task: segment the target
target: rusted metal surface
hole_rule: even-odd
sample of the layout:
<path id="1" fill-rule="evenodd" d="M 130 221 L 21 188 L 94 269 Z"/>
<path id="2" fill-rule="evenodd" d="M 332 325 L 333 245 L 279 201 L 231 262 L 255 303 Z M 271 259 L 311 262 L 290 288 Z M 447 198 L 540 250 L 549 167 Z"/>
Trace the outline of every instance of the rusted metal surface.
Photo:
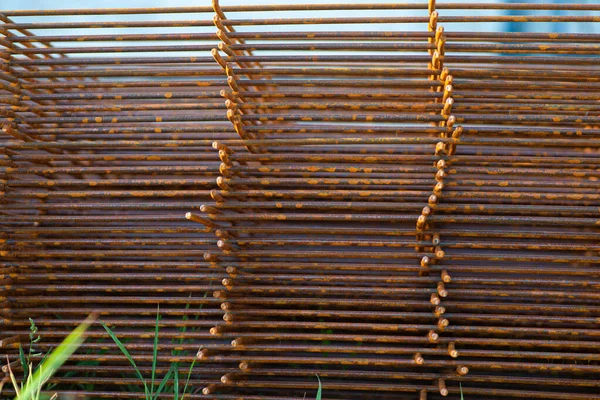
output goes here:
<path id="1" fill-rule="evenodd" d="M 474 22 L 580 22 L 584 28 L 600 21 L 600 4 L 463 3 L 331 4 L 221 6 L 216 1 L 198 7 L 0 11 L 0 114 L 2 149 L 1 350 L 15 362 L 19 344 L 28 348 L 29 319 L 34 318 L 42 333 L 41 351 L 54 346 L 92 310 L 121 336 L 143 372 L 149 374 L 157 304 L 162 314 L 159 375 L 177 361 L 183 377 L 191 360 L 198 358 L 188 398 L 225 399 L 298 399 L 314 397 L 319 375 L 326 399 L 427 399 L 476 398 L 600 399 L 600 230 L 600 105 L 597 33 L 479 32 Z M 123 356 L 98 324 L 87 341 L 55 378 L 61 394 L 95 398 L 143 398 L 143 389 Z M 540 15 L 539 11 L 562 10 L 562 15 Z M 519 10 L 518 15 L 502 15 L 501 10 Z M 314 12 L 310 18 L 293 12 Z"/>

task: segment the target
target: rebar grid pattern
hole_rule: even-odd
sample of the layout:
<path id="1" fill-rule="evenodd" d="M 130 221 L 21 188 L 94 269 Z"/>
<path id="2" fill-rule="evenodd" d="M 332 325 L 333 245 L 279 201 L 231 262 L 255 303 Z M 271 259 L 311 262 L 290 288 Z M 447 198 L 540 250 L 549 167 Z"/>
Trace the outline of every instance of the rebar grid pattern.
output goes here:
<path id="1" fill-rule="evenodd" d="M 194 356 L 199 358 L 189 398 L 224 399 L 300 399 L 316 390 L 318 373 L 326 399 L 419 399 L 460 398 L 459 383 L 465 398 L 600 399 L 598 210 L 599 82 L 597 34 L 476 32 L 468 29 L 470 23 L 507 21 L 593 24 L 600 21 L 600 4 L 489 4 L 443 3 L 220 6 L 215 0 L 209 8 L 4 11 L 0 28 L 3 150 L 2 350 L 14 360 L 19 343 L 27 348 L 28 318 L 34 318 L 43 334 L 42 351 L 54 346 L 86 315 L 95 310 L 121 336 L 144 372 L 149 372 L 156 305 L 161 307 L 161 374 L 178 361 L 183 375 Z M 67 388 L 60 393 L 102 398 L 143 398 L 128 363 L 99 326 L 54 381 Z M 86 15 L 159 14 L 166 19 L 88 22 Z M 470 10 L 520 10 L 523 15 L 470 15 Z M 279 11 L 319 11 L 318 17 L 280 18 Z M 38 15 L 75 16 L 75 21 L 36 22 Z M 77 29 L 77 34 L 46 35 L 46 29 Z M 562 10 L 562 15 L 539 15 L 535 10 Z M 120 28 L 115 35 L 86 30 Z M 157 29 L 157 33 L 136 33 L 143 27 Z"/>

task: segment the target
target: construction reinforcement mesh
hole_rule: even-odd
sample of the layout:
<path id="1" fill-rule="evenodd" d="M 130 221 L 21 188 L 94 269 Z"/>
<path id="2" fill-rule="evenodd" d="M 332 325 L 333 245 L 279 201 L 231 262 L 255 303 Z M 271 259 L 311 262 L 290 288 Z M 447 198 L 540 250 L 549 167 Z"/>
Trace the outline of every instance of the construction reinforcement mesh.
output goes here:
<path id="1" fill-rule="evenodd" d="M 0 350 L 3 375 L 21 371 L 19 345 L 37 361 L 93 311 L 123 341 L 144 376 L 162 376 L 175 368 L 183 378 L 195 358 L 186 398 L 256 400 L 314 400 L 320 379 L 323 399 L 551 399 L 600 400 L 600 33 L 600 4 L 419 2 L 219 6 L 217 0 L 193 7 L 116 9 L 6 10 L 0 12 L 1 239 L 0 258 Z M 88 332 L 87 340 L 50 381 L 44 392 L 64 398 L 147 398 L 135 370 L 98 321 Z M 488 27 L 498 23 L 518 23 L 523 32 L 495 32 Z M 159 316 L 158 364 L 152 366 L 157 311 Z M 13 398 L 15 391 L 5 377 L 1 398 Z M 30 344 L 30 318 L 42 339 Z M 577 23 L 579 33 L 564 33 L 560 26 Z M 539 33 L 538 26 L 557 28 Z"/>

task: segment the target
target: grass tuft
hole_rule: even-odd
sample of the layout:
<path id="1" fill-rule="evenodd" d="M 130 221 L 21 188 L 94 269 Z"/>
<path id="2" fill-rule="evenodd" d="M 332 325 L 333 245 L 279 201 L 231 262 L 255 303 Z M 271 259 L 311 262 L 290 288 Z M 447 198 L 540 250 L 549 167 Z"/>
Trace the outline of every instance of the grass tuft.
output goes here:
<path id="1" fill-rule="evenodd" d="M 159 331 L 160 317 L 160 310 L 158 307 L 157 312 L 153 345 L 152 368 L 150 382 L 150 387 L 148 387 L 148 380 L 144 378 L 131 355 L 127 349 L 121 341 L 116 335 L 105 323 L 101 322 L 102 325 L 123 354 L 124 354 L 131 364 L 144 387 L 145 400 L 157 400 L 162 393 L 174 393 L 174 400 L 183 400 L 187 391 L 192 372 L 196 362 L 196 357 L 193 361 L 190 366 L 181 396 L 179 390 L 179 364 L 176 362 L 171 363 L 169 370 L 162 379 L 156 389 L 154 389 L 156 380 L 156 370 L 158 362 Z M 172 376 L 173 380 L 172 388 L 168 383 Z"/>
<path id="2" fill-rule="evenodd" d="M 85 341 L 85 333 L 92 323 L 96 320 L 97 316 L 93 314 L 88 317 L 61 342 L 58 347 L 49 353 L 43 359 L 35 370 L 29 357 L 25 357 L 24 352 L 20 349 L 19 357 L 21 364 L 26 363 L 23 365 L 25 379 L 19 386 L 17 382 L 16 378 L 10 366 L 10 360 L 8 360 L 8 372 L 16 393 L 15 400 L 39 400 L 41 395 L 42 388 L 54 374 L 79 347 Z M 37 342 L 41 338 L 37 335 L 37 329 L 31 319 L 32 326 L 30 338 L 30 345 Z M 51 399 L 57 398 L 57 394 L 54 394 Z M 29 355 L 33 354 L 30 347 Z"/>

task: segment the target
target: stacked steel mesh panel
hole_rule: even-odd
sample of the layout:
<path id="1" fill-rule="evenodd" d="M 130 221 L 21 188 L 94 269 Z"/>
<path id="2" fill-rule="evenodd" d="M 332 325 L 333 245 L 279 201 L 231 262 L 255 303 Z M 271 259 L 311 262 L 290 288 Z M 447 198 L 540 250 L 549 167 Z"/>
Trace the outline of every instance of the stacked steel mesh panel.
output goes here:
<path id="1" fill-rule="evenodd" d="M 50 11 L 45 15 L 160 15 L 166 19 L 80 22 L 13 22 L 41 12 L 6 12 L 2 17 L 2 94 L 4 213 L 2 348 L 14 359 L 19 343 L 26 347 L 30 316 L 46 336 L 39 348 L 51 347 L 93 309 L 122 336 L 144 372 L 149 373 L 157 303 L 161 312 L 160 374 L 179 361 L 182 375 L 198 350 L 190 398 L 225 399 L 301 399 L 315 394 L 318 376 L 327 399 L 390 399 L 487 398 L 600 399 L 599 186 L 598 34 L 488 32 L 475 23 L 514 22 L 563 24 L 576 21 L 591 28 L 600 20 L 598 4 L 508 4 L 436 3 L 221 6 L 215 0 L 213 7 Z M 97 397 L 144 397 L 127 362 L 99 326 L 55 380 L 67 393 Z M 42 29 L 79 29 L 76 35 L 44 35 Z M 86 33 L 87 29 L 119 27 L 117 34 Z M 135 33 L 137 28 L 163 29 L 151 34 Z M 562 15 L 538 14 L 538 10 L 558 10 Z M 497 11 L 516 10 L 519 15 L 498 15 Z"/>
<path id="2" fill-rule="evenodd" d="M 214 246 L 213 235 L 204 228 L 184 218 L 185 212 L 208 199 L 218 173 L 218 158 L 211 149 L 212 140 L 235 138 L 235 133 L 225 115 L 219 92 L 227 83 L 209 54 L 217 39 L 211 31 L 195 33 L 192 27 L 164 33 L 162 26 L 171 26 L 169 9 L 152 22 L 156 35 L 140 34 L 136 24 L 125 22 L 117 34 L 100 33 L 75 10 L 70 22 L 40 22 L 39 18 L 17 22 L 3 18 L 3 78 L 3 139 L 13 137 L 5 146 L 6 188 L 4 192 L 3 309 L 2 346 L 9 351 L 14 362 L 18 343 L 28 346 L 29 318 L 33 318 L 43 339 L 34 347 L 41 353 L 54 346 L 87 315 L 94 310 L 123 339 L 145 376 L 150 376 L 154 327 L 159 303 L 161 348 L 159 376 L 164 375 L 172 362 L 178 362 L 183 377 L 202 344 L 215 338 L 207 331 L 221 318 L 220 302 L 211 296 L 215 286 L 226 274 L 209 266 L 202 255 Z M 87 396 L 138 397 L 129 386 L 142 390 L 130 365 L 99 324 L 90 332 L 88 341 L 54 381 L 69 391 L 85 392 Z M 198 365 L 192 384 L 197 386 L 220 377 Z M 50 31 L 52 26 L 61 27 L 81 26 L 78 30 Z M 211 25 L 210 14 L 200 13 L 206 24 Z M 26 29 L 28 25 L 35 29 L 36 35 Z"/>

